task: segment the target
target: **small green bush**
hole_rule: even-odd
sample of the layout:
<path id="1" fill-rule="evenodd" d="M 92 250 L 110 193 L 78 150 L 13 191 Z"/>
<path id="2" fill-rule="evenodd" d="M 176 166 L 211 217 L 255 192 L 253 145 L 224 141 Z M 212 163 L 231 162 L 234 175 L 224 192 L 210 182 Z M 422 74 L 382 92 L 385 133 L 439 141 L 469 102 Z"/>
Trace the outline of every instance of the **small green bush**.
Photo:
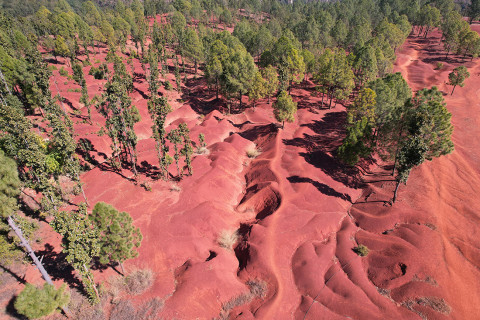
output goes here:
<path id="1" fill-rule="evenodd" d="M 23 315 L 30 319 L 35 319 L 49 315 L 67 305 L 70 299 L 70 294 L 65 292 L 66 286 L 64 283 L 57 291 L 53 285 L 45 284 L 42 289 L 27 283 L 25 287 L 15 300 L 14 306 L 18 313 Z"/>
<path id="2" fill-rule="evenodd" d="M 368 255 L 369 254 L 369 250 L 368 247 L 362 244 L 359 245 L 353 249 L 358 255 L 363 257 Z"/>
<path id="3" fill-rule="evenodd" d="M 173 88 L 171 82 L 170 84 L 170 80 L 169 82 L 168 80 L 164 82 L 164 88 L 167 90 L 172 90 Z"/>
<path id="4" fill-rule="evenodd" d="M 81 92 L 81 89 L 77 88 L 74 89 L 70 88 L 66 90 L 68 91 L 66 92 Z"/>
<path id="5" fill-rule="evenodd" d="M 69 75 L 67 70 L 65 69 L 63 68 L 65 67 L 61 67 L 61 70 L 60 68 L 59 73 L 61 76 L 68 77 L 68 75 Z"/>
<path id="6" fill-rule="evenodd" d="M 439 70 L 443 69 L 444 65 L 442 62 L 437 62 L 436 65 L 435 69 L 438 70 Z"/>
<path id="7" fill-rule="evenodd" d="M 48 70 L 52 71 L 57 70 L 58 70 L 56 66 L 54 65 L 49 65 L 48 68 Z"/>
<path id="8" fill-rule="evenodd" d="M 104 79 L 106 78 L 106 74 L 107 66 L 104 64 L 103 64 L 98 67 L 99 68 L 92 66 L 89 72 L 89 75 L 93 75 L 95 79 L 99 80 Z"/>

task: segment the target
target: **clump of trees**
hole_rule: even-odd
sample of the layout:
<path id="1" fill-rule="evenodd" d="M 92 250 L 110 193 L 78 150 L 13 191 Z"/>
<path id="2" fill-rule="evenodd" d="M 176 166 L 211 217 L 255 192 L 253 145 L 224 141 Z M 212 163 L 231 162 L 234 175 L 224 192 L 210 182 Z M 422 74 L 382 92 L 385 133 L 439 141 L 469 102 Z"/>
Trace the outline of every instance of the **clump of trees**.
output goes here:
<path id="1" fill-rule="evenodd" d="M 370 83 L 368 88 L 362 89 L 354 103 L 348 110 L 347 121 L 347 135 L 338 151 L 338 155 L 346 164 L 355 165 L 360 159 L 368 157 L 375 152 L 385 159 L 390 159 L 394 161 L 393 175 L 395 175 L 397 184 L 394 192 L 393 203 L 397 198 L 397 191 L 401 183 L 406 184 L 411 170 L 425 161 L 453 152 L 451 115 L 446 108 L 442 93 L 435 87 L 420 90 L 415 96 L 411 98 L 411 92 L 400 73 L 389 75 Z"/>

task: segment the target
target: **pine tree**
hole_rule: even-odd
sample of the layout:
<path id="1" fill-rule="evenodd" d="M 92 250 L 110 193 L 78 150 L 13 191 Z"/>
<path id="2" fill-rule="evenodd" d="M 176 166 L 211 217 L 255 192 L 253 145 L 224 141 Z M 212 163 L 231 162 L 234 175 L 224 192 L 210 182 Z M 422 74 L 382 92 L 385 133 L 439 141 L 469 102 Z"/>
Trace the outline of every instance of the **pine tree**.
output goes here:
<path id="1" fill-rule="evenodd" d="M 255 105 L 257 100 L 265 97 L 267 93 L 266 82 L 259 71 L 258 70 L 251 84 L 251 86 L 249 92 L 249 99 L 253 100 L 253 107 L 255 110 Z"/>
<path id="2" fill-rule="evenodd" d="M 296 113 L 297 109 L 297 103 L 293 102 L 292 98 L 286 91 L 282 91 L 279 95 L 276 102 L 273 104 L 274 114 L 277 121 L 282 122 L 282 128 L 284 128 L 285 121 L 289 122 L 293 122 L 295 118 L 294 117 Z"/>
<path id="3" fill-rule="evenodd" d="M 54 52 L 55 58 L 58 56 L 64 57 L 65 58 L 69 56 L 70 52 L 70 51 L 66 43 L 64 38 L 61 36 L 57 36 L 56 40 L 55 41 L 55 47 Z"/>
<path id="4" fill-rule="evenodd" d="M 179 163 L 180 155 L 179 145 L 181 145 L 182 141 L 182 134 L 179 128 L 175 129 L 172 129 L 167 136 L 167 139 L 173 144 L 174 148 L 174 157 L 173 157 L 175 161 L 177 169 L 177 174 L 180 179 L 182 178 L 182 171 L 180 171 Z"/>
<path id="5" fill-rule="evenodd" d="M 181 149 L 181 153 L 185 158 L 185 163 L 186 163 L 189 175 L 193 175 L 193 170 L 191 161 L 192 161 L 193 148 L 191 140 L 189 135 L 190 131 L 185 123 L 181 123 L 180 125 L 179 123 L 179 131 L 183 140 L 183 148 Z"/>
<path id="6" fill-rule="evenodd" d="M 35 319 L 49 315 L 62 308 L 67 305 L 70 299 L 69 293 L 64 291 L 67 289 L 65 283 L 57 290 L 53 285 L 45 284 L 42 288 L 38 288 L 32 285 L 27 283 L 24 288 L 17 297 L 14 303 L 14 307 L 19 314 L 23 315 L 29 319 Z"/>
<path id="7" fill-rule="evenodd" d="M 57 213 L 53 222 L 51 223 L 54 230 L 63 236 L 62 244 L 63 250 L 66 254 L 66 259 L 79 273 L 86 292 L 91 303 L 94 304 L 98 303 L 100 298 L 90 267 L 91 262 L 93 258 L 98 256 L 100 251 L 99 238 L 99 230 L 92 223 L 89 219 L 87 212 L 87 205 L 83 203 L 79 205 L 77 212 L 61 211 Z"/>
<path id="8" fill-rule="evenodd" d="M 115 57 L 114 66 L 115 73 L 110 77 L 105 86 L 105 91 L 102 97 L 102 102 L 97 107 L 98 111 L 105 117 L 107 130 L 109 136 L 112 140 L 112 144 L 113 156 L 117 157 L 121 164 L 120 154 L 124 154 L 129 159 L 133 169 L 134 175 L 137 176 L 136 162 L 137 158 L 136 146 L 137 142 L 137 137 L 134 130 L 134 124 L 141 120 L 137 108 L 131 104 L 131 98 L 127 95 L 133 88 L 133 81 L 131 77 L 127 72 L 123 63 L 119 57 Z"/>
<path id="9" fill-rule="evenodd" d="M 465 66 L 459 66 L 455 68 L 454 68 L 452 72 L 449 75 L 449 82 L 448 84 L 453 86 L 453 88 L 451 94 L 452 95 L 457 85 L 461 87 L 462 87 L 466 84 L 464 84 L 465 79 L 469 78 L 470 74 Z"/>
<path id="10" fill-rule="evenodd" d="M 139 229 L 133 226 L 133 220 L 127 212 L 120 212 L 112 206 L 103 202 L 98 202 L 94 207 L 89 219 L 98 230 L 98 238 L 99 250 L 98 254 L 99 262 L 104 265 L 110 264 L 111 265 L 120 264 L 123 274 L 125 274 L 123 262 L 127 260 L 138 256 L 136 249 L 140 246 L 142 239 L 142 235 Z"/>
<path id="11" fill-rule="evenodd" d="M 263 78 L 265 79 L 265 84 L 266 94 L 268 97 L 268 102 L 270 105 L 270 100 L 273 95 L 277 92 L 279 84 L 278 75 L 276 70 L 274 66 L 269 65 L 264 69 L 262 71 Z"/>

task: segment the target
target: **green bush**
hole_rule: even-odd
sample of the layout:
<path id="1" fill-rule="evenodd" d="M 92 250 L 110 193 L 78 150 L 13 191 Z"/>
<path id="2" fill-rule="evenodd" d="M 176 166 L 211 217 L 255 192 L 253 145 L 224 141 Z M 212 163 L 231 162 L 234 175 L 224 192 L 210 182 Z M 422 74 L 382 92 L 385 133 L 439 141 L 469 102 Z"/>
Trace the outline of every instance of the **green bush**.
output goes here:
<path id="1" fill-rule="evenodd" d="M 57 70 L 57 67 L 54 65 L 49 65 L 48 68 L 51 72 L 52 71 Z"/>
<path id="2" fill-rule="evenodd" d="M 435 69 L 438 70 L 439 70 L 443 69 L 444 65 L 442 62 L 437 62 L 436 65 Z"/>
<path id="3" fill-rule="evenodd" d="M 62 68 L 59 70 L 59 73 L 61 76 L 68 77 L 68 72 L 64 67 L 60 67 Z"/>
<path id="4" fill-rule="evenodd" d="M 167 90 L 172 90 L 173 88 L 171 82 L 170 84 L 170 80 L 169 82 L 168 80 L 164 82 L 164 88 Z"/>
<path id="5" fill-rule="evenodd" d="M 70 294 L 65 292 L 66 286 L 64 283 L 57 291 L 53 285 L 45 284 L 42 289 L 27 283 L 25 287 L 15 300 L 14 306 L 18 313 L 23 315 L 29 319 L 36 319 L 51 314 L 56 311 L 60 310 L 63 306 L 67 305 L 70 299 Z"/>
<path id="6" fill-rule="evenodd" d="M 359 245 L 353 249 L 358 255 L 364 257 L 362 256 L 367 256 L 369 254 L 369 250 L 367 246 L 361 244 Z"/>
<path id="7" fill-rule="evenodd" d="M 106 74 L 107 68 L 106 64 L 101 64 L 98 68 L 93 66 L 91 68 L 89 72 L 89 75 L 93 75 L 95 79 L 99 80 L 102 79 L 106 79 Z"/>

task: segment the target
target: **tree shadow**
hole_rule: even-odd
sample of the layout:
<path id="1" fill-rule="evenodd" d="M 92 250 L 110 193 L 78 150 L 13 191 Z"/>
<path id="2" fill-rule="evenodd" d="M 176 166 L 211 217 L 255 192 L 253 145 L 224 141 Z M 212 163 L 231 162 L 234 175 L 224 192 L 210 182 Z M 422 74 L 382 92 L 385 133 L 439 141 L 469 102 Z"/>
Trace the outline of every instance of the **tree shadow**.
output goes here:
<path id="1" fill-rule="evenodd" d="M 150 164 L 146 161 L 142 161 L 138 167 L 137 166 L 137 171 L 140 173 L 144 174 L 148 177 L 150 178 L 157 179 L 160 173 L 160 171 L 158 167 Z"/>
<path id="2" fill-rule="evenodd" d="M 331 196 L 336 197 L 349 202 L 352 203 L 352 199 L 351 199 L 350 195 L 338 192 L 332 188 L 327 185 L 311 179 L 310 178 L 295 176 L 291 176 L 287 178 L 290 183 L 310 183 L 314 186 L 322 193 L 328 196 Z"/>
<path id="3" fill-rule="evenodd" d="M 248 140 L 253 141 L 254 141 L 260 137 L 262 137 L 271 134 L 275 134 L 277 133 L 279 129 L 279 125 L 278 125 L 274 123 L 269 123 L 271 124 L 263 125 L 258 125 L 250 129 L 238 133 L 240 136 Z"/>
<path id="4" fill-rule="evenodd" d="M 15 278 L 16 281 L 22 284 L 25 284 L 26 282 L 24 278 L 25 278 L 25 275 L 22 277 L 19 276 L 9 268 L 5 266 L 2 264 L 0 264 L 0 267 L 2 271 L 7 273 L 14 278 Z"/>
<path id="5" fill-rule="evenodd" d="M 340 162 L 336 156 L 336 151 L 341 144 L 345 134 L 346 111 L 341 111 L 337 112 L 328 112 L 320 121 L 316 121 L 302 125 L 311 129 L 316 135 L 303 134 L 305 136 L 283 141 L 287 145 L 291 145 L 307 149 L 299 154 L 304 157 L 307 162 L 320 169 L 334 180 L 342 183 L 346 186 L 354 188 L 359 188 L 365 185 L 360 178 L 359 169 L 356 167 L 349 167 Z"/>
<path id="6" fill-rule="evenodd" d="M 54 281 L 58 280 L 62 280 L 70 286 L 77 289 L 84 293 L 85 293 L 81 282 L 75 275 L 75 271 L 73 267 L 65 260 L 66 254 L 62 252 L 58 253 L 55 251 L 53 246 L 48 243 L 46 243 L 43 250 L 36 251 L 36 254 L 42 263 L 45 269 L 52 279 Z"/>
<path id="7" fill-rule="evenodd" d="M 143 99 L 148 100 L 150 97 L 146 94 L 145 93 L 145 92 L 136 87 L 134 87 L 134 90 L 138 92 L 142 97 Z"/>

